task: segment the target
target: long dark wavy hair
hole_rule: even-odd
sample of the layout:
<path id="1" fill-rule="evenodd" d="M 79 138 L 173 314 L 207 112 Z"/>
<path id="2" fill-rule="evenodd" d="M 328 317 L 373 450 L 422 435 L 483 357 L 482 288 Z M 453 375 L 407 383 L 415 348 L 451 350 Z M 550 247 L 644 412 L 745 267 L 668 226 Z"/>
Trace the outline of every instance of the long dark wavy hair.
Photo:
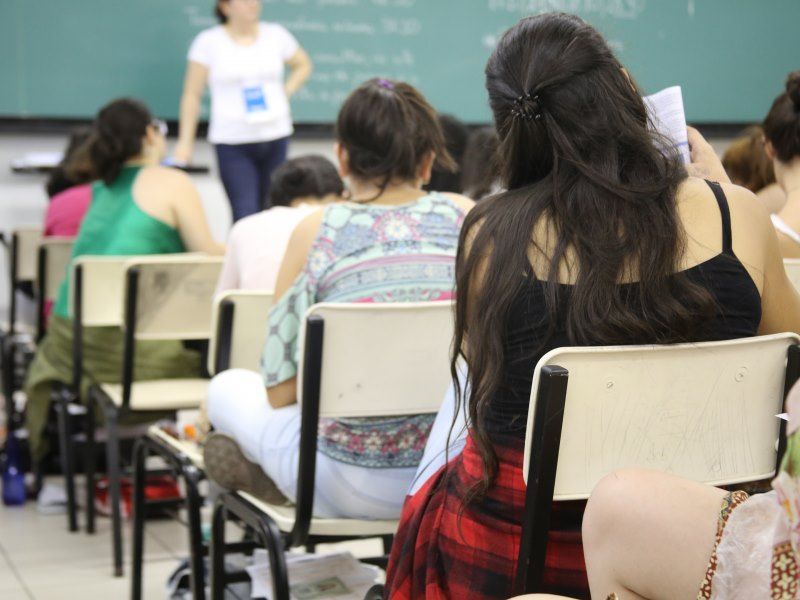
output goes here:
<path id="1" fill-rule="evenodd" d="M 512 304 L 524 286 L 530 285 L 531 256 L 538 255 L 548 272 L 537 274 L 546 287 L 546 301 L 552 324 L 559 301 L 558 271 L 567 264 L 574 281 L 565 317 L 569 342 L 576 345 L 618 344 L 639 342 L 668 343 L 693 339 L 714 305 L 709 293 L 678 272 L 685 247 L 685 234 L 677 212 L 675 199 L 678 186 L 687 175 L 678 157 L 650 128 L 644 101 L 601 35 L 580 18 L 566 14 L 546 14 L 523 19 L 504 34 L 485 69 L 487 91 L 499 139 L 499 171 L 507 191 L 485 199 L 468 214 L 461 233 L 456 268 L 458 289 L 454 346 L 451 367 L 459 399 L 462 395 L 457 376 L 457 364 L 463 357 L 469 370 L 466 400 L 473 438 L 485 464 L 484 477 L 468 492 L 466 503 L 485 494 L 497 475 L 498 461 L 484 423 L 489 406 L 502 388 L 506 357 L 506 332 Z M 637 294 L 626 294 L 620 281 L 639 281 Z M 544 223 L 551 233 L 549 241 L 536 234 Z"/>

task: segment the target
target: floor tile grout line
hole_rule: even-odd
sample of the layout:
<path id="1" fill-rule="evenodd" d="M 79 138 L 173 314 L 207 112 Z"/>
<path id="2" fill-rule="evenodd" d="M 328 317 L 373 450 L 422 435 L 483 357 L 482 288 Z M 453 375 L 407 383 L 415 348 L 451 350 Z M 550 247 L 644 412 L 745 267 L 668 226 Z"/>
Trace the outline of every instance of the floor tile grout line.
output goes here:
<path id="1" fill-rule="evenodd" d="M 9 554 L 2 544 L 0 544 L 0 555 L 2 555 L 6 563 L 20 585 L 30 600 L 35 600 L 35 597 L 25 581 L 24 580 L 11 559 Z"/>

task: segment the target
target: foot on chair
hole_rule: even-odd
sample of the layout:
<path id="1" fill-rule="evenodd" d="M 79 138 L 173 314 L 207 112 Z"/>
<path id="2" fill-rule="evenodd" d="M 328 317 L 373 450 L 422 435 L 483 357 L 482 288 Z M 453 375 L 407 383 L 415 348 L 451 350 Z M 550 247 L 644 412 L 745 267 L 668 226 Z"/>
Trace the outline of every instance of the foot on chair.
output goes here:
<path id="1" fill-rule="evenodd" d="M 244 491 L 268 503 L 279 505 L 289 504 L 288 500 L 261 468 L 258 464 L 252 462 L 245 457 L 236 441 L 231 437 L 220 433 L 212 432 L 206 439 L 204 447 L 204 460 L 206 473 L 210 479 L 226 489 Z"/>

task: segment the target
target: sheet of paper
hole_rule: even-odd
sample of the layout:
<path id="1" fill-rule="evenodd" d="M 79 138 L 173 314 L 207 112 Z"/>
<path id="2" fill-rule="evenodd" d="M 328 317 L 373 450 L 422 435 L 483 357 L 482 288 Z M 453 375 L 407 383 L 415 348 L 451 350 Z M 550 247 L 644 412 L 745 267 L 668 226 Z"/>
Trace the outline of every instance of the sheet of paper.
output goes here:
<path id="1" fill-rule="evenodd" d="M 382 581 L 382 571 L 376 567 L 361 563 L 349 552 L 323 555 L 305 554 L 286 554 L 286 558 L 290 588 L 290 597 L 294 600 L 316 600 L 328 598 L 335 598 L 339 600 L 362 600 L 371 586 Z M 246 569 L 252 580 L 251 598 L 262 597 L 272 599 L 272 584 L 268 556 L 265 550 L 257 550 L 254 554 L 254 564 Z"/>
<path id="2" fill-rule="evenodd" d="M 681 86 L 673 86 L 651 95 L 643 98 L 652 123 L 656 130 L 668 139 L 679 151 L 684 164 L 689 164 L 691 160 L 690 156 L 685 114 Z"/>

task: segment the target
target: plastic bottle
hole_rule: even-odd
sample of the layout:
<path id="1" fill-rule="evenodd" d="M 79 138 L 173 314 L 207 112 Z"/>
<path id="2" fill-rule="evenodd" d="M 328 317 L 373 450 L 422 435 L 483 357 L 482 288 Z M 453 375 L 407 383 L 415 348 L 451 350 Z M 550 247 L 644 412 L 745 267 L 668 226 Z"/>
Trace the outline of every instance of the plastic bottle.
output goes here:
<path id="1" fill-rule="evenodd" d="M 21 505 L 25 503 L 27 495 L 26 491 L 24 474 L 21 467 L 20 445 L 16 436 L 12 430 L 8 435 L 6 443 L 6 458 L 2 473 L 2 498 L 5 505 L 12 506 Z"/>

